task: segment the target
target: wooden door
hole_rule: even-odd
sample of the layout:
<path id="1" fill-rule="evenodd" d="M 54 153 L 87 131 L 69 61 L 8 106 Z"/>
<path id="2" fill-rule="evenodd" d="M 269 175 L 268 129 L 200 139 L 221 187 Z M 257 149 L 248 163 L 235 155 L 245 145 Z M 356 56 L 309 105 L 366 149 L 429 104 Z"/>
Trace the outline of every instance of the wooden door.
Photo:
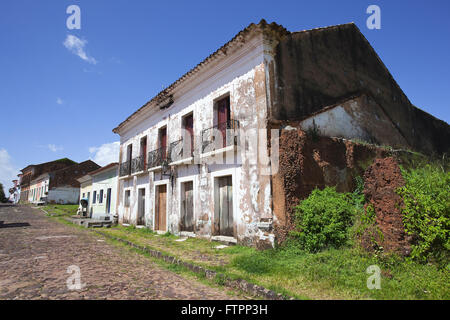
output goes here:
<path id="1" fill-rule="evenodd" d="M 141 146 L 140 151 L 141 155 L 143 158 L 143 170 L 146 170 L 147 168 L 147 137 L 145 137 L 141 139 Z"/>
<path id="2" fill-rule="evenodd" d="M 190 147 L 190 150 L 186 150 L 185 149 L 184 154 L 191 156 L 192 155 L 194 138 L 193 131 L 193 116 L 192 114 L 190 115 L 185 117 L 185 129 L 189 135 L 190 143 L 191 144 L 186 147 Z"/>
<path id="3" fill-rule="evenodd" d="M 109 214 L 110 214 L 111 202 L 111 188 L 108 188 L 107 191 L 106 208 L 106 213 Z"/>
<path id="4" fill-rule="evenodd" d="M 129 162 L 128 165 L 127 170 L 127 174 L 130 175 L 131 173 L 131 169 L 132 153 L 132 144 L 131 144 L 127 146 L 127 161 Z"/>
<path id="5" fill-rule="evenodd" d="M 185 231 L 194 232 L 194 226 L 193 203 L 193 182 L 191 181 L 183 184 L 184 187 L 182 191 L 183 192 L 182 197 L 181 215 L 180 228 L 181 231 Z"/>
<path id="6" fill-rule="evenodd" d="M 167 129 L 165 128 L 161 128 L 159 134 L 159 140 L 160 148 L 162 148 L 162 159 L 164 160 L 166 159 L 167 151 Z"/>
<path id="7" fill-rule="evenodd" d="M 226 131 L 228 123 L 230 119 L 230 102 L 229 97 L 227 97 L 217 102 L 217 113 L 218 129 L 221 133 L 222 137 L 222 145 L 217 146 L 220 148 L 226 147 Z"/>
<path id="8" fill-rule="evenodd" d="M 224 177 L 219 177 L 217 183 L 218 191 L 217 195 L 218 197 L 216 205 L 218 206 L 216 212 L 217 214 L 216 219 L 217 233 L 220 235 L 234 237 L 233 211 L 232 186 L 232 176 L 226 176 Z"/>
<path id="9" fill-rule="evenodd" d="M 167 189 L 166 185 L 161 185 L 157 187 L 156 204 L 155 221 L 155 230 L 164 231 L 166 231 L 166 217 L 167 193 Z"/>
<path id="10" fill-rule="evenodd" d="M 145 189 L 143 188 L 141 189 L 139 189 L 138 198 L 138 210 L 137 225 L 145 225 Z"/>

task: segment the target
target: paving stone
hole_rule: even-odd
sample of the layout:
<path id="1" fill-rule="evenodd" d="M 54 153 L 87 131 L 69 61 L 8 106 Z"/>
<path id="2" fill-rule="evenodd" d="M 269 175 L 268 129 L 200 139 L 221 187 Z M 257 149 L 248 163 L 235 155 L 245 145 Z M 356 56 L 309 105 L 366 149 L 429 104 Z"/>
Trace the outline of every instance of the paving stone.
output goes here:
<path id="1" fill-rule="evenodd" d="M 38 210 L 25 206 L 15 207 L 20 210 L 20 214 L 14 211 L 14 207 L 2 208 L 0 219 L 6 224 L 27 222 L 31 226 L 16 228 L 2 228 L 0 234 L 0 299 L 116 299 L 242 299 L 242 297 L 230 296 L 224 288 L 212 288 L 194 280 L 185 278 L 161 267 L 141 254 L 99 240 L 98 236 L 87 230 L 74 228 L 54 221 L 44 215 Z M 75 274 L 71 266 L 76 266 L 80 269 L 81 283 L 87 286 L 81 290 L 68 290 L 67 280 Z"/>

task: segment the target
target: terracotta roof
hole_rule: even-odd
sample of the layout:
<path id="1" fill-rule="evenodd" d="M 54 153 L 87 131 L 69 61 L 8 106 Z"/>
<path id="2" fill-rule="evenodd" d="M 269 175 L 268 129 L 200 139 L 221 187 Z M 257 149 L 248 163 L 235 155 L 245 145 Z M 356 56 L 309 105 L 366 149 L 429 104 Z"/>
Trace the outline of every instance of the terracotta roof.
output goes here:
<path id="1" fill-rule="evenodd" d="M 245 40 L 245 37 L 256 30 L 265 31 L 272 31 L 279 35 L 285 35 L 291 33 L 284 28 L 284 27 L 273 22 L 269 25 L 263 18 L 258 24 L 252 23 L 238 33 L 229 41 L 190 70 L 173 83 L 163 90 L 132 114 L 124 121 L 120 123 L 117 127 L 113 129 L 113 133 L 118 133 L 118 130 L 127 122 L 135 117 L 142 110 L 153 103 L 160 103 L 168 101 L 171 99 L 171 94 L 176 87 L 199 71 L 204 66 L 219 57 L 227 54 L 227 50 L 235 43 L 242 40 Z"/>
<path id="2" fill-rule="evenodd" d="M 119 165 L 117 162 L 113 162 L 115 163 L 111 163 L 105 166 L 93 171 L 88 173 L 88 175 L 92 176 L 104 171 L 105 171 L 109 169 Z"/>

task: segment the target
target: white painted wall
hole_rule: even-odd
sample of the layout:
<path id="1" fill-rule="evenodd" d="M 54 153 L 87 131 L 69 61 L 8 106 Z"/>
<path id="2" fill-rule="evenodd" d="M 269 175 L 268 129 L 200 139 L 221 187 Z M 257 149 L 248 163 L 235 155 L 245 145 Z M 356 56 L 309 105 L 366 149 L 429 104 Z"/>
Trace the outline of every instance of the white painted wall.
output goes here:
<path id="1" fill-rule="evenodd" d="M 231 117 L 240 121 L 242 130 L 266 128 L 267 110 L 266 94 L 261 95 L 257 100 L 255 92 L 257 74 L 264 80 L 267 60 L 261 35 L 246 43 L 244 47 L 204 70 L 197 76 L 180 87 L 174 97 L 174 104 L 166 110 L 149 111 L 137 120 L 125 126 L 120 135 L 122 162 L 126 161 L 127 148 L 128 144 L 133 144 L 133 158 L 139 156 L 140 138 L 147 136 L 147 151 L 157 150 L 158 129 L 167 125 L 168 145 L 182 137 L 181 122 L 183 116 L 192 112 L 194 119 L 194 135 L 199 137 L 202 130 L 213 126 L 214 101 L 225 95 L 230 95 Z M 137 193 L 139 188 L 146 188 L 146 223 L 148 227 L 153 228 L 155 201 L 155 185 L 167 182 L 168 231 L 179 234 L 180 202 L 180 182 L 189 179 L 194 180 L 194 215 L 200 230 L 199 235 L 210 237 L 214 211 L 214 177 L 230 173 L 233 177 L 233 193 L 234 215 L 239 239 L 250 238 L 262 238 L 262 232 L 257 228 L 261 216 L 270 218 L 272 214 L 270 205 L 271 193 L 269 177 L 260 177 L 258 162 L 251 164 L 239 148 L 227 155 L 227 159 L 231 159 L 237 164 L 193 164 L 177 166 L 177 177 L 173 182 L 160 177 L 160 172 L 149 172 L 119 179 L 119 188 L 118 211 L 120 220 L 135 224 L 137 216 Z M 130 208 L 124 208 L 124 195 L 126 190 L 131 190 Z M 257 142 L 259 147 L 267 154 L 266 144 Z M 240 146 L 248 145 L 241 135 Z M 267 90 L 263 81 L 261 91 Z M 256 144 L 249 147 L 256 148 Z"/>
<path id="2" fill-rule="evenodd" d="M 94 190 L 96 191 L 97 197 L 96 204 L 91 200 L 92 212 L 92 219 L 104 219 L 107 215 L 111 219 L 116 213 L 117 194 L 117 190 L 118 176 L 117 167 L 113 167 L 113 168 L 100 172 L 92 176 L 91 198 L 93 197 Z M 111 188 L 111 197 L 110 214 L 107 213 L 107 192 L 108 188 Z M 100 204 L 100 191 L 103 190 L 103 198 Z"/>
<path id="3" fill-rule="evenodd" d="M 48 195 L 48 201 L 52 203 L 52 202 L 60 204 L 77 204 L 79 201 L 79 195 L 80 189 L 76 187 L 71 187 L 65 186 L 67 187 L 60 187 L 54 188 L 49 190 Z"/>

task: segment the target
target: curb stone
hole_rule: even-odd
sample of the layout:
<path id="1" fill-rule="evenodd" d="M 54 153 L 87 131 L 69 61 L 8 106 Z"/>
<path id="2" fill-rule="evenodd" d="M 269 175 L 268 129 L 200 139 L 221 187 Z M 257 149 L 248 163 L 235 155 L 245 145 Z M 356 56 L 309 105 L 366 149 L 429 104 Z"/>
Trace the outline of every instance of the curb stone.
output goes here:
<path id="1" fill-rule="evenodd" d="M 219 277 L 225 280 L 224 285 L 233 289 L 237 289 L 249 294 L 262 297 L 268 300 L 294 300 L 294 298 L 286 296 L 280 293 L 278 293 L 258 285 L 250 283 L 243 279 L 233 280 L 225 275 L 212 270 L 206 269 L 188 262 L 183 261 L 175 257 L 164 254 L 160 251 L 151 249 L 147 247 L 138 245 L 130 241 L 115 237 L 100 231 L 92 230 L 96 233 L 110 239 L 124 243 L 127 245 L 145 252 L 149 253 L 152 257 L 160 259 L 168 263 L 179 265 L 184 267 L 195 273 L 201 274 L 209 279 L 213 279 Z"/>

